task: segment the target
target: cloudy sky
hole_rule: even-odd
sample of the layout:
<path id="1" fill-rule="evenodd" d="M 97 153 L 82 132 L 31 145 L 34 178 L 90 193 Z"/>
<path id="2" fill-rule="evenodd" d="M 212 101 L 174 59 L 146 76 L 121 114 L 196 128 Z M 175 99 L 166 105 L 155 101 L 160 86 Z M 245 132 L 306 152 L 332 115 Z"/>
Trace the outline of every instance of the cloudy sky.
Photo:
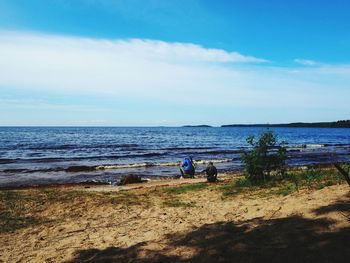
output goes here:
<path id="1" fill-rule="evenodd" d="M 0 0 L 0 125 L 53 125 L 174 126 L 188 124 L 273 123 L 301 121 L 329 121 L 350 118 L 350 2 L 343 0 L 278 1 L 242 0 L 222 1 L 200 0 L 51 0 Z"/>

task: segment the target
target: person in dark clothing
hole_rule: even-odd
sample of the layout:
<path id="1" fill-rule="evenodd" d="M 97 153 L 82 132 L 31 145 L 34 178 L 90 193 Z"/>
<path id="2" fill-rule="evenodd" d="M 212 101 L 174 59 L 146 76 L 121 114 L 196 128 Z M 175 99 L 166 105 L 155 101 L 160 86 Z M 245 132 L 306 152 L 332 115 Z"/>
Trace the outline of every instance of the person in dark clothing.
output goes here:
<path id="1" fill-rule="evenodd" d="M 215 166 L 214 166 L 212 162 L 209 162 L 208 166 L 207 167 L 204 171 L 206 172 L 207 177 L 207 181 L 210 182 L 216 182 L 217 180 L 217 170 Z"/>

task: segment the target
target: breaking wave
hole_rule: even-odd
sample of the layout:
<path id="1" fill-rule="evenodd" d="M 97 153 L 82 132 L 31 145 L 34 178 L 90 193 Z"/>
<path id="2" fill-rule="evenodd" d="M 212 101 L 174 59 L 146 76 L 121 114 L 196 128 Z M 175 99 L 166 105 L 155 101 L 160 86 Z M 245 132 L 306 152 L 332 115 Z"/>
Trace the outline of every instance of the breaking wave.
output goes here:
<path id="1" fill-rule="evenodd" d="M 163 162 L 157 163 L 147 162 L 141 163 L 127 164 L 107 165 L 101 165 L 96 167 L 97 170 L 114 169 L 124 169 L 133 168 L 152 167 L 156 167 L 175 166 L 179 166 L 181 162 L 179 161 L 177 162 Z M 230 162 L 235 159 L 230 158 L 228 159 L 224 159 L 204 160 L 194 160 L 195 164 L 206 164 L 210 162 L 217 163 L 221 163 Z"/>

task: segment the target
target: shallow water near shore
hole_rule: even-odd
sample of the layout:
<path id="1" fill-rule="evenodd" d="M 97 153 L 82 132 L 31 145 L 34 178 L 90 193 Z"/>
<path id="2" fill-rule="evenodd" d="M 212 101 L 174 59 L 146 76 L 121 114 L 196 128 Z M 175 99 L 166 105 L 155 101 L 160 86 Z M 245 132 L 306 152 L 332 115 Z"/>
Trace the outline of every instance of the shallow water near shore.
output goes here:
<path id="1" fill-rule="evenodd" d="M 208 161 L 213 161 L 220 171 L 232 171 L 241 169 L 240 155 L 243 150 L 247 149 L 246 137 L 250 135 L 259 135 L 266 131 L 266 128 L 247 127 L 243 128 L 231 128 L 187 127 L 181 128 L 159 127 L 22 127 L 0 127 L 0 187 L 54 183 L 75 183 L 92 181 L 116 183 L 122 175 L 131 174 L 137 174 L 146 177 L 169 177 L 177 175 L 179 162 L 184 157 L 190 155 L 196 160 L 198 166 L 197 171 L 201 171 Z M 289 142 L 288 151 L 290 165 L 304 165 L 326 163 L 350 160 L 350 129 L 304 128 L 269 128 L 278 135 L 279 140 L 285 140 Z"/>

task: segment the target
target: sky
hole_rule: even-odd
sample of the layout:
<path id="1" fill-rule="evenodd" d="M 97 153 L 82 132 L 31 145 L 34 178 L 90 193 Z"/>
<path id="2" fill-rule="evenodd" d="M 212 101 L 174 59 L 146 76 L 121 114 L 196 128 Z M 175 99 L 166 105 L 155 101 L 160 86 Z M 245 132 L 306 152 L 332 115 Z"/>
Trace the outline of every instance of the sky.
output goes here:
<path id="1" fill-rule="evenodd" d="M 69 126 L 174 126 L 190 124 L 203 124 L 216 125 L 238 123 L 273 123 L 333 121 L 350 118 L 350 2 L 346 0 L 311 0 L 307 1 L 249 0 L 214 1 L 209 0 L 0 0 L 0 126 L 20 125 Z"/>

